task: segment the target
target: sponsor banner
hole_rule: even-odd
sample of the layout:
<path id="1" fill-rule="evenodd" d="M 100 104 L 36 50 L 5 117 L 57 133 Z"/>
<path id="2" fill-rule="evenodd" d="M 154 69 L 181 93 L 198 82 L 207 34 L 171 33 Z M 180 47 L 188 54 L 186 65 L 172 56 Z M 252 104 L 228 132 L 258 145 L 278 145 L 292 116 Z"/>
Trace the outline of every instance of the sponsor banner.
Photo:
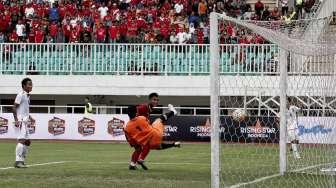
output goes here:
<path id="1" fill-rule="evenodd" d="M 128 120 L 128 115 L 95 115 L 73 114 L 38 114 L 32 113 L 29 125 L 28 126 L 30 134 L 31 132 L 30 139 L 53 139 L 76 140 L 125 140 L 125 138 L 122 127 Z M 13 115 L 9 113 L 0 114 L 0 138 L 9 139 L 16 139 L 20 133 L 19 128 L 15 127 L 13 121 L 14 123 Z M 109 125 L 111 127 L 109 130 Z"/>
<path id="2" fill-rule="evenodd" d="M 315 143 L 332 144 L 336 144 L 336 118 L 332 117 L 300 117 L 298 120 L 298 134 L 300 143 Z"/>
<path id="3" fill-rule="evenodd" d="M 32 139 L 54 139 L 77 140 L 125 140 L 123 128 L 128 121 L 127 115 L 94 115 L 72 114 L 31 114 L 29 126 L 29 131 Z M 221 117 L 220 134 L 222 142 L 255 143 L 279 143 L 279 134 L 278 121 L 272 117 L 250 117 L 241 122 L 234 121 L 231 117 Z M 165 123 L 164 140 L 189 141 L 195 141 L 199 142 L 206 141 L 210 141 L 211 127 L 210 118 L 206 116 L 178 116 L 172 118 Z M 321 143 L 336 144 L 336 118 L 330 117 L 300 117 L 298 125 L 298 135 L 300 143 Z M 18 128 L 14 126 L 14 122 L 12 114 L 0 114 L 0 138 L 9 138 L 16 139 L 20 132 Z M 152 117 L 153 120 L 158 117 Z"/>
<path id="4" fill-rule="evenodd" d="M 36 126 L 36 121 L 31 115 L 29 118 L 28 124 L 28 128 L 29 134 L 35 134 Z"/>
<path id="5" fill-rule="evenodd" d="M 54 117 L 48 121 L 48 132 L 53 135 L 55 136 L 56 135 L 60 135 L 65 133 L 65 120 L 57 117 Z"/>
<path id="6" fill-rule="evenodd" d="M 95 133 L 95 121 L 91 119 L 85 117 L 79 121 L 78 122 L 78 131 L 81 135 L 85 136 L 92 135 Z"/>
<path id="7" fill-rule="evenodd" d="M 125 121 L 121 119 L 115 118 L 114 118 L 108 122 L 108 126 L 107 130 L 110 135 L 115 136 L 119 136 L 124 135 L 123 127 L 125 126 Z"/>
<path id="8" fill-rule="evenodd" d="M 8 131 L 8 119 L 0 117 L 0 135 L 3 134 L 7 133 Z"/>
<path id="9" fill-rule="evenodd" d="M 221 117 L 221 125 L 225 130 L 222 134 L 222 140 L 226 142 L 254 143 L 279 143 L 279 130 L 277 120 L 273 117 L 250 117 L 241 122 L 234 121 L 231 117 Z"/>
<path id="10" fill-rule="evenodd" d="M 227 142 L 239 142 L 270 143 L 274 143 L 278 142 L 279 134 L 278 126 L 274 123 L 276 118 L 258 118 L 254 117 L 248 118 L 242 122 L 233 121 L 231 117 L 221 117 L 220 136 L 222 141 Z M 196 141 L 210 141 L 211 129 L 210 118 L 206 116 L 182 116 L 178 117 L 174 117 L 166 122 L 164 139 L 167 140 Z M 154 119 L 152 117 L 152 122 Z"/>
<path id="11" fill-rule="evenodd" d="M 210 131 L 211 127 L 210 123 L 210 119 L 209 117 L 201 116 L 177 116 L 170 119 L 165 123 L 165 127 L 164 140 L 168 140 L 189 141 L 209 141 L 210 139 Z"/>

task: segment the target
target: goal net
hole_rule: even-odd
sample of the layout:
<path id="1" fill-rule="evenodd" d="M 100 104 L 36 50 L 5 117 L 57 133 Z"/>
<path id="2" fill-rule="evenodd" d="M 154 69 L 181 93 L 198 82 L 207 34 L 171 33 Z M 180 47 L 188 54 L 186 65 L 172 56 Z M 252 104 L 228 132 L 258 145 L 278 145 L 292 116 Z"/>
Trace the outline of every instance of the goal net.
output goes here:
<path id="1" fill-rule="evenodd" d="M 220 134 L 212 134 L 211 140 L 212 144 L 212 171 L 212 187 L 332 187 L 336 185 L 336 116 L 336 38 L 334 28 L 333 17 L 328 17 L 319 19 L 284 21 L 249 21 L 239 20 L 212 12 L 210 20 L 211 86 L 211 105 L 212 131 Z M 233 43 L 255 43 L 253 44 L 219 44 L 228 40 Z M 264 44 L 254 44 L 264 40 Z"/>

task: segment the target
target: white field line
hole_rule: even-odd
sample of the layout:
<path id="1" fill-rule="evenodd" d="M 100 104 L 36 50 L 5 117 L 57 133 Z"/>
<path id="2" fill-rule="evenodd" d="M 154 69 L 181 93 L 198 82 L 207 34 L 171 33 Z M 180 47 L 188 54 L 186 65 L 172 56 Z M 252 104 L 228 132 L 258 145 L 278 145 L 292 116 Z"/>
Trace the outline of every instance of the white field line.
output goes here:
<path id="1" fill-rule="evenodd" d="M 69 161 L 58 161 L 56 162 L 52 162 L 44 163 L 40 163 L 28 165 L 25 166 L 29 167 L 38 166 L 43 166 L 56 164 L 60 164 L 68 162 Z M 15 167 L 2 167 L 4 168 L 0 168 L 0 170 L 14 169 L 13 168 Z"/>
<path id="2" fill-rule="evenodd" d="M 186 165 L 203 166 L 209 166 L 210 168 L 210 164 L 195 163 L 189 162 L 173 163 L 165 163 L 157 162 L 153 162 L 147 161 L 149 162 L 145 162 L 149 165 Z M 107 162 L 103 162 L 87 161 L 71 161 L 74 163 L 82 163 L 99 164 L 129 164 L 129 162 L 110 162 L 112 161 Z"/>
<path id="3" fill-rule="evenodd" d="M 281 176 L 281 174 L 276 174 L 268 176 L 267 176 L 253 180 L 253 181 L 241 183 L 230 186 L 230 188 L 239 188 L 239 187 L 247 185 L 256 183 L 269 179 Z M 289 172 L 298 172 L 314 168 L 321 166 L 326 165 L 336 164 L 336 162 L 331 162 L 333 163 L 323 163 L 319 164 L 306 167 L 291 171 Z"/>
<path id="4" fill-rule="evenodd" d="M 43 163 L 27 165 L 27 167 L 40 166 L 50 165 L 57 164 L 70 163 L 75 163 L 98 164 L 130 164 L 127 162 L 103 162 L 85 161 L 56 161 L 58 162 L 53 162 Z M 185 163 L 181 162 L 182 163 L 166 163 L 152 162 L 148 162 L 149 165 L 186 165 L 203 166 L 210 166 L 210 164 L 193 163 L 189 162 Z M 2 167 L 4 168 L 0 168 L 0 170 L 14 169 L 13 168 L 15 167 Z"/>

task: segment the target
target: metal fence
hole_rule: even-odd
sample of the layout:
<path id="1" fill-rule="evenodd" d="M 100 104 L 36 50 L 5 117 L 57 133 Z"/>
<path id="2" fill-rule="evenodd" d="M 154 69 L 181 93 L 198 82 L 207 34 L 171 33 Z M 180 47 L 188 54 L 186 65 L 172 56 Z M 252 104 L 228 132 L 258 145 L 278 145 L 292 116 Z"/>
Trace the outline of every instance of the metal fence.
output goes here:
<path id="1" fill-rule="evenodd" d="M 190 44 L 186 45 L 168 44 L 38 44 L 16 43 L 2 43 L 0 46 L 0 74 L 12 74 L 16 75 L 27 74 L 58 75 L 183 75 L 208 75 L 210 60 L 209 45 L 205 44 Z M 224 44 L 220 46 L 220 68 L 221 74 L 261 75 L 278 75 L 279 71 L 278 64 L 279 50 L 278 46 L 271 44 L 248 44 L 240 45 Z M 330 67 L 335 67 L 335 57 L 328 57 L 327 60 L 320 58 L 315 60 L 307 57 L 293 59 L 289 64 L 289 74 L 297 74 L 316 73 L 321 74 L 330 73 Z"/>

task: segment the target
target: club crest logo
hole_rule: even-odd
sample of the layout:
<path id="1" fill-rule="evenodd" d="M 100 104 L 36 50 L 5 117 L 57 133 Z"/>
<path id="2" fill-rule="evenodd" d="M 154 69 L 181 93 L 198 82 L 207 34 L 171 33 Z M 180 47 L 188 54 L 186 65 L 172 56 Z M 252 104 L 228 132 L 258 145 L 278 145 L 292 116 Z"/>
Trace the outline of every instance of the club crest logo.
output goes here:
<path id="1" fill-rule="evenodd" d="M 124 121 L 117 118 L 113 118 L 112 120 L 108 121 L 108 133 L 112 135 L 113 136 L 119 136 L 124 135 L 124 133 L 123 128 L 125 123 Z"/>
<path id="2" fill-rule="evenodd" d="M 8 132 L 8 119 L 7 119 L 0 117 L 0 134 L 4 134 Z"/>
<path id="3" fill-rule="evenodd" d="M 95 121 L 88 118 L 84 118 L 79 121 L 78 122 L 78 132 L 84 136 L 86 136 L 94 134 L 95 130 Z"/>
<path id="4" fill-rule="evenodd" d="M 57 117 L 54 117 L 54 118 L 48 121 L 48 132 L 53 135 L 57 135 L 64 134 L 65 132 L 65 120 L 61 119 Z"/>

